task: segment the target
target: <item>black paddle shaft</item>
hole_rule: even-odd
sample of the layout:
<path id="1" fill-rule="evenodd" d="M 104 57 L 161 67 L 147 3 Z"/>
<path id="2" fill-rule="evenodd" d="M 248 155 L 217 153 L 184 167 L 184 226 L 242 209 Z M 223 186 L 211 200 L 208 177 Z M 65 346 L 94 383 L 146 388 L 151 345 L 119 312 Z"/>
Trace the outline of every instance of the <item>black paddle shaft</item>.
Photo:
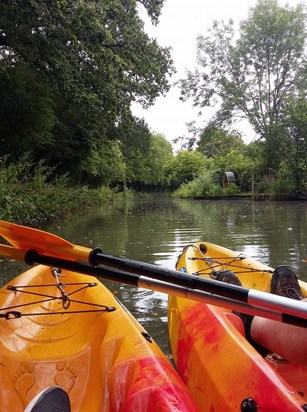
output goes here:
<path id="1" fill-rule="evenodd" d="M 94 267 L 88 264 L 83 263 L 76 261 L 72 261 L 54 257 L 39 254 L 34 250 L 30 250 L 26 252 L 24 260 L 27 264 L 32 265 L 36 263 L 48 266 L 52 266 L 82 274 L 85 274 L 106 279 L 107 280 L 119 282 L 138 287 L 138 284 L 140 277 L 139 275 L 132 274 L 117 270 L 108 269 L 101 267 Z"/>
<path id="2" fill-rule="evenodd" d="M 184 279 L 190 276 L 198 281 L 203 281 L 201 287 L 197 288 L 190 282 L 190 288 L 179 285 L 174 285 L 174 282 L 165 282 L 145 276 L 125 272 L 121 270 L 102 266 L 94 266 L 76 261 L 72 261 L 54 257 L 39 254 L 33 250 L 29 250 L 25 255 L 25 262 L 30 265 L 37 263 L 48 266 L 53 266 L 83 274 L 85 274 L 138 287 L 144 287 L 153 290 L 157 290 L 161 291 L 161 283 L 163 288 L 163 292 L 187 297 L 190 293 L 190 298 L 194 300 L 196 295 L 200 295 L 196 299 L 205 302 L 218 297 L 220 304 L 223 300 L 223 305 L 219 304 L 217 306 L 224 306 L 225 300 L 227 303 L 243 305 L 239 310 L 245 313 L 245 308 L 249 308 L 246 313 L 255 314 L 254 310 L 260 308 L 254 307 L 247 302 L 242 302 L 242 299 L 234 299 L 226 297 L 225 290 L 235 291 L 239 288 L 244 292 L 250 290 L 233 285 L 221 284 L 226 288 L 221 290 L 223 294 L 218 295 L 214 293 L 210 283 L 217 283 L 217 286 L 221 286 L 217 282 L 200 278 L 194 275 L 185 275 L 181 272 L 171 271 L 178 275 L 177 282 L 185 283 Z M 306 316 L 301 317 L 300 311 L 297 316 L 290 313 L 284 313 L 279 310 L 274 315 L 278 314 L 277 318 L 269 316 L 263 312 L 259 316 L 267 317 L 282 322 L 303 327 L 307 327 L 307 323 Z M 176 289 L 178 287 L 184 289 L 183 292 Z M 217 304 L 216 298 L 212 304 Z M 205 289 L 212 289 L 209 291 Z M 263 309 L 266 310 L 265 306 Z"/>
<path id="3" fill-rule="evenodd" d="M 148 276 L 171 284 L 175 284 L 190 289 L 197 289 L 209 293 L 211 293 L 245 303 L 247 303 L 247 297 L 249 290 L 244 288 L 209 280 L 193 275 L 184 274 L 183 272 L 165 269 L 154 265 L 144 264 L 146 267 L 149 266 L 157 270 L 157 274 L 152 271 L 149 272 L 144 269 L 143 273 L 148 273 L 152 276 Z M 30 265 L 37 263 L 49 266 L 54 266 L 59 268 L 103 278 L 107 280 L 119 282 L 134 286 L 139 287 L 139 282 L 143 274 L 139 274 L 131 273 L 131 266 L 129 273 L 123 271 L 122 265 L 119 265 L 121 269 L 113 270 L 108 267 L 102 267 L 89 265 L 78 261 L 72 261 L 54 257 L 39 254 L 34 250 L 28 250 L 25 255 L 25 262 Z M 242 289 L 243 294 L 239 293 Z"/>
<path id="4" fill-rule="evenodd" d="M 113 267 L 132 273 L 149 277 L 184 287 L 191 289 L 198 289 L 206 292 L 215 294 L 246 303 L 248 303 L 248 297 L 249 289 L 242 287 L 200 277 L 200 276 L 189 274 L 179 271 L 161 267 L 156 265 L 125 258 L 110 255 L 102 253 L 101 249 L 96 248 L 91 251 L 89 257 L 89 261 L 94 267 L 100 264 Z"/>

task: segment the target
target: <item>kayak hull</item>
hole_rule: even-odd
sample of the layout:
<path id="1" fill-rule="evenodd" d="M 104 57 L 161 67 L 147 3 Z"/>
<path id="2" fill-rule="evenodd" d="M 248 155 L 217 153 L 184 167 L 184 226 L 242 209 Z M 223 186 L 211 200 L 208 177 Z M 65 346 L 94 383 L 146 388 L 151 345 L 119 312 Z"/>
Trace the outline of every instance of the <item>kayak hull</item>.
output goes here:
<path id="1" fill-rule="evenodd" d="M 197 411 L 196 407 L 178 375 L 157 345 L 142 327 L 116 299 L 110 291 L 94 278 L 66 271 L 60 279 L 64 286 L 64 294 L 54 285 L 55 281 L 50 269 L 43 266 L 36 266 L 13 280 L 0 290 L 0 303 L 2 320 L 0 318 L 0 404 L 3 411 L 23 411 L 32 398 L 44 388 L 55 385 L 61 386 L 70 395 L 71 411 Z M 63 300 L 65 294 L 70 298 Z"/>
<path id="2" fill-rule="evenodd" d="M 299 392 L 307 393 L 307 370 L 278 360 L 263 358 L 250 344 L 245 338 L 244 328 L 241 319 L 230 310 L 170 295 L 168 304 L 169 330 L 172 351 L 177 370 L 201 409 L 205 411 L 219 411 L 223 410 L 232 411 L 247 410 L 268 411 L 303 411 L 302 407 L 307 401 Z M 244 286 L 269 292 L 272 269 L 251 259 L 241 259 L 236 252 L 208 243 L 203 242 L 192 245 L 184 250 L 177 263 L 177 269 L 207 277 L 212 271 L 231 270 L 237 274 Z M 305 285 L 301 283 L 306 295 Z"/>

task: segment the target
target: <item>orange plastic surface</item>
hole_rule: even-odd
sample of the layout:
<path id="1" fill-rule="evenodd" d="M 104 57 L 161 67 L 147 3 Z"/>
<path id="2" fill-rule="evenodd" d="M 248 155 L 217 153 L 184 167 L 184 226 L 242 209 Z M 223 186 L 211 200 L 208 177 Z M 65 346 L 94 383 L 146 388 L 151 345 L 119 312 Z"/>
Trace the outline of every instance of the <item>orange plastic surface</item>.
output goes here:
<path id="1" fill-rule="evenodd" d="M 70 296 L 71 302 L 69 307 L 64 309 L 61 300 L 48 300 L 32 293 L 60 296 L 59 290 L 53 286 L 39 286 L 56 283 L 48 267 L 38 266 L 15 278 L 9 285 L 33 286 L 26 289 L 31 294 L 7 290 L 4 286 L 0 291 L 0 315 L 12 311 L 18 311 L 24 316 L 12 319 L 0 318 L 0 409 L 4 412 L 21 412 L 35 395 L 47 386 L 58 385 L 66 390 L 70 398 L 73 412 L 132 411 L 194 411 L 198 410 L 178 375 L 154 341 L 149 341 L 143 328 L 122 306 L 106 288 L 94 278 L 70 272 L 63 272 L 66 276 L 59 279 L 65 283 L 65 292 Z M 105 305 L 115 307 L 115 311 L 85 312 L 96 308 L 85 303 Z M 68 285 L 77 282 L 97 282 L 97 286 L 86 288 L 82 285 Z M 67 313 L 80 311 L 83 313 Z"/>
<path id="2" fill-rule="evenodd" d="M 307 370 L 292 365 L 287 368 L 278 366 L 274 362 L 265 360 L 246 340 L 241 319 L 229 310 L 173 296 L 169 297 L 169 332 L 174 360 L 178 371 L 202 411 L 240 411 L 242 402 L 248 398 L 252 398 L 258 407 L 257 411 L 302 411 L 302 405 L 307 403 L 307 393 L 303 393 L 306 387 Z M 188 247 L 178 260 L 177 265 L 178 270 L 183 268 L 189 273 L 198 273 L 204 276 L 208 276 L 212 270 L 231 270 L 237 274 L 244 286 L 269 292 L 271 274 L 267 272 L 268 267 L 251 259 L 233 260 L 238 256 L 238 252 L 232 252 L 225 248 L 202 242 L 206 247 L 206 254 L 201 252 L 198 244 Z M 300 283 L 306 296 L 307 294 L 306 284 Z M 213 258 L 208 261 L 198 259 L 204 257 Z"/>
<path id="3" fill-rule="evenodd" d="M 41 254 L 71 260 L 83 260 L 88 261 L 89 256 L 91 249 L 79 245 L 75 245 L 64 239 L 54 234 L 37 229 L 8 222 L 0 220 L 0 235 L 8 242 L 16 248 L 26 251 L 32 249 Z"/>

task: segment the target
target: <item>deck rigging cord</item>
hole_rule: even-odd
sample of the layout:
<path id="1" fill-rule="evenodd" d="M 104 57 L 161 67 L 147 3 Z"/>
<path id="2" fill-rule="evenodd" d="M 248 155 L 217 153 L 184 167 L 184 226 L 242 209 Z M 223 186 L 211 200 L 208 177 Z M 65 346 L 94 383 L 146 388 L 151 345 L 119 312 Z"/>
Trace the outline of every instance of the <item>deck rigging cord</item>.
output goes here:
<path id="1" fill-rule="evenodd" d="M 239 268 L 242 269 L 242 267 L 233 263 L 246 259 L 246 257 L 240 253 L 238 255 L 230 258 L 229 256 L 215 257 L 190 257 L 187 259 L 194 261 L 202 261 L 206 262 L 209 267 L 201 269 L 193 273 L 194 275 L 207 274 L 215 276 L 222 271 Z M 240 270 L 240 274 L 259 272 L 266 273 L 273 273 L 273 270 L 269 269 L 257 269 L 252 267 L 245 270 L 244 271 Z M 227 258 L 228 262 L 222 262 L 222 260 L 226 260 Z M 219 270 L 214 270 L 219 267 Z"/>
<path id="2" fill-rule="evenodd" d="M 56 268 L 51 268 L 51 272 L 56 281 L 55 284 L 49 284 L 8 286 L 7 290 L 16 293 L 30 294 L 31 295 L 44 298 L 43 299 L 17 305 L 1 308 L 0 311 L 7 311 L 4 313 L 0 313 L 0 318 L 3 318 L 7 320 L 19 318 L 23 316 L 55 315 L 74 314 L 79 314 L 93 312 L 112 312 L 116 310 L 116 307 L 106 305 L 96 304 L 90 302 L 71 299 L 71 296 L 76 294 L 88 288 L 96 287 L 98 283 L 88 282 L 84 282 L 66 283 L 60 282 L 59 278 L 61 275 L 61 270 Z M 51 301 L 58 301 L 62 303 L 63 311 L 43 312 L 34 312 L 24 313 L 16 310 L 16 309 L 23 308 L 33 305 L 50 302 Z M 55 288 L 60 291 L 61 296 L 56 296 L 50 293 L 41 293 L 31 290 L 33 288 L 37 289 L 38 288 Z M 71 303 L 83 304 L 91 307 L 95 307 L 97 309 L 69 310 Z M 68 286 L 79 286 L 68 294 L 65 289 Z"/>

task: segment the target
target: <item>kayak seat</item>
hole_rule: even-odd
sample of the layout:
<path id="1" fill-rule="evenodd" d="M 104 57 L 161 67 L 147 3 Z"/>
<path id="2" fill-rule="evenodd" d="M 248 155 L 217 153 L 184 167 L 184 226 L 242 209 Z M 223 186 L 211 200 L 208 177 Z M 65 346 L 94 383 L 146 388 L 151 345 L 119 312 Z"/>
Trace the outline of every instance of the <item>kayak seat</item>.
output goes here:
<path id="1" fill-rule="evenodd" d="M 36 395 L 26 408 L 24 412 L 51 412 L 55 411 L 60 412 L 70 412 L 71 410 L 70 405 L 70 401 L 67 393 L 61 387 L 57 386 L 53 386 L 45 389 Z"/>

